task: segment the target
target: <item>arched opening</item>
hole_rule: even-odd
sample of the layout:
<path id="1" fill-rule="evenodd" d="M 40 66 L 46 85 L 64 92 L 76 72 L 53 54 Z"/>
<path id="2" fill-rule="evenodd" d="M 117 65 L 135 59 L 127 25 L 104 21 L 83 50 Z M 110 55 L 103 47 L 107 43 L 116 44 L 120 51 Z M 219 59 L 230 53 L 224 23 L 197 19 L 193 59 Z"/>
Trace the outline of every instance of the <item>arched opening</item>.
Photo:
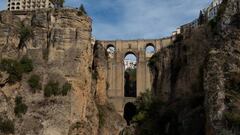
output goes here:
<path id="1" fill-rule="evenodd" d="M 137 112 L 136 106 L 132 103 L 130 102 L 126 104 L 124 108 L 124 118 L 126 121 L 128 126 L 129 124 L 130 126 L 130 124 L 132 120 L 134 115 L 136 115 L 136 110 Z"/>
<path id="2" fill-rule="evenodd" d="M 114 57 L 116 50 L 115 46 L 111 44 L 107 46 L 107 51 L 109 59 L 110 58 L 114 58 Z"/>
<path id="3" fill-rule="evenodd" d="M 137 95 L 137 58 L 135 54 L 131 52 L 130 52 L 126 54 L 124 60 L 124 70 L 125 68 L 124 75 L 124 96 L 127 97 L 136 97 Z"/>
<path id="4" fill-rule="evenodd" d="M 145 50 L 146 56 L 147 57 L 152 57 L 152 56 L 156 51 L 155 47 L 152 43 L 148 43 L 146 46 Z"/>

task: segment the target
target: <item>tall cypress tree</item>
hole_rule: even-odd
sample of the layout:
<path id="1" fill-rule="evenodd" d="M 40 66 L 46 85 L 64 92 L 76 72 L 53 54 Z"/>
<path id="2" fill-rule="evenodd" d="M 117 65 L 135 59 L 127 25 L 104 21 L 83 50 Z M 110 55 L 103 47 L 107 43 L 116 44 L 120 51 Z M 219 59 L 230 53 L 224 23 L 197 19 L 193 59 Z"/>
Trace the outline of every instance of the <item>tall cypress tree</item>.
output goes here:
<path id="1" fill-rule="evenodd" d="M 200 12 L 198 21 L 198 25 L 202 25 L 203 24 L 205 19 L 204 20 L 204 16 L 201 10 Z"/>
<path id="2" fill-rule="evenodd" d="M 86 15 L 87 13 L 85 9 L 83 4 L 82 3 L 79 9 L 82 13 Z"/>

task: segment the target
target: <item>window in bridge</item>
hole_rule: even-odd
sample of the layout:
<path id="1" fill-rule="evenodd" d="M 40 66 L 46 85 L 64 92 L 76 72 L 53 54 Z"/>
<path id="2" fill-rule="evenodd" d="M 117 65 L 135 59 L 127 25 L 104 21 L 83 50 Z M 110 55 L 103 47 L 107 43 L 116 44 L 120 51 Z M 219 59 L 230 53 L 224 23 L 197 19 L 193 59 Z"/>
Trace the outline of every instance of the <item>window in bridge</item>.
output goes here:
<path id="1" fill-rule="evenodd" d="M 126 121 L 128 126 L 129 125 L 130 125 L 131 122 L 133 117 L 136 113 L 136 106 L 132 103 L 130 102 L 126 104 L 124 108 L 124 118 Z"/>
<path id="2" fill-rule="evenodd" d="M 147 44 L 145 49 L 146 57 L 152 57 L 152 55 L 156 52 L 155 49 L 154 45 L 152 43 L 148 43 L 150 44 Z"/>
<path id="3" fill-rule="evenodd" d="M 127 97 L 136 97 L 137 95 L 137 91 L 136 93 L 137 89 L 137 58 L 134 53 L 127 53 L 124 60 L 124 67 L 125 71 L 124 72 L 124 81 L 125 79 L 124 88 L 124 96 Z"/>
<path id="4" fill-rule="evenodd" d="M 107 51 L 109 59 L 110 58 L 114 58 L 115 53 L 116 49 L 115 46 L 110 44 L 110 45 L 107 46 Z"/>

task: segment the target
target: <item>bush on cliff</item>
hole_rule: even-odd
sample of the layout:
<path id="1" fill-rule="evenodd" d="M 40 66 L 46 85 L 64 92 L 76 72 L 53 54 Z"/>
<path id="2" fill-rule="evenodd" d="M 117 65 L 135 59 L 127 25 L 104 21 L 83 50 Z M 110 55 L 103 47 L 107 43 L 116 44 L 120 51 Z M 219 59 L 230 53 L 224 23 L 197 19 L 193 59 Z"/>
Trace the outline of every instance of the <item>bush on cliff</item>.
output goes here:
<path id="1" fill-rule="evenodd" d="M 59 83 L 57 82 L 49 81 L 44 90 L 44 96 L 47 97 L 51 97 L 52 95 L 56 96 L 60 94 L 61 93 L 59 87 Z"/>
<path id="2" fill-rule="evenodd" d="M 133 118 L 133 122 L 137 123 L 137 130 L 140 134 L 138 135 L 153 135 L 157 134 L 172 135 L 200 135 L 204 134 L 204 124 L 205 122 L 203 105 L 204 97 L 200 95 L 197 95 L 190 98 L 186 98 L 180 99 L 170 102 L 163 102 L 157 97 L 153 96 L 151 92 L 147 90 L 147 92 L 142 94 L 141 96 L 137 98 L 136 104 L 137 108 L 137 114 Z"/>
<path id="3" fill-rule="evenodd" d="M 32 71 L 33 69 L 33 67 L 32 60 L 28 59 L 27 57 L 23 57 L 20 61 L 21 62 L 15 61 L 17 60 L 7 59 L 3 59 L 0 64 L 0 70 L 5 71 L 9 74 L 8 81 L 8 83 L 13 84 L 19 81 L 21 81 L 22 77 L 23 72 L 24 73 L 28 73 Z"/>
<path id="4" fill-rule="evenodd" d="M 17 60 L 7 59 L 3 59 L 0 64 L 0 70 L 5 71 L 9 74 L 8 83 L 13 84 L 19 81 L 21 81 L 22 75 L 24 73 L 28 73 L 32 71 L 33 69 L 33 67 L 32 60 L 28 59 L 27 57 L 23 57 L 20 61 L 21 62 L 15 61 Z"/>
<path id="5" fill-rule="evenodd" d="M 148 66 L 151 68 L 153 68 L 155 64 L 157 61 L 157 55 L 153 55 L 149 60 L 148 62 Z"/>
<path id="6" fill-rule="evenodd" d="M 159 107 L 163 105 L 163 103 L 157 99 L 157 98 L 152 95 L 151 91 L 147 90 L 145 93 L 141 93 L 140 97 L 137 98 L 136 102 L 137 110 L 137 114 L 133 117 L 133 121 L 138 123 L 142 123 L 146 121 L 150 116 L 151 115 L 155 113 L 155 109 L 158 110 L 154 107 Z"/>
<path id="7" fill-rule="evenodd" d="M 230 123 L 234 125 L 235 126 L 240 126 L 240 114 L 232 112 L 225 112 L 224 115 L 228 123 Z"/>
<path id="8" fill-rule="evenodd" d="M 40 76 L 33 74 L 35 75 L 33 75 L 29 78 L 28 83 L 34 93 L 35 93 L 37 89 L 41 89 L 40 80 Z"/>
<path id="9" fill-rule="evenodd" d="M 66 82 L 62 87 L 62 93 L 61 91 L 62 95 L 62 96 L 66 96 L 71 89 L 72 88 L 71 84 Z"/>
<path id="10" fill-rule="evenodd" d="M 61 96 L 66 96 L 71 89 L 72 88 L 71 84 L 70 84 L 66 82 L 62 87 L 62 90 L 59 86 L 59 82 L 55 81 L 55 82 L 51 80 L 51 82 L 50 80 L 46 86 L 45 85 L 44 92 L 44 96 L 47 97 L 56 96 L 63 95 Z"/>
<path id="11" fill-rule="evenodd" d="M 16 116 L 21 117 L 21 115 L 26 113 L 28 108 L 26 104 L 24 102 L 23 104 L 22 97 L 21 96 L 17 96 L 15 99 L 15 105 L 14 112 Z"/>
<path id="12" fill-rule="evenodd" d="M 25 46 L 26 48 L 26 42 L 32 37 L 33 33 L 31 26 L 29 26 L 25 24 L 22 22 L 20 22 L 18 27 L 18 31 L 20 42 L 19 40 L 18 48 L 19 50 L 24 48 Z"/>
<path id="13" fill-rule="evenodd" d="M 87 13 L 85 9 L 83 4 L 82 3 L 79 9 L 78 14 L 79 16 L 86 15 L 87 15 Z"/>
<path id="14" fill-rule="evenodd" d="M 33 63 L 31 59 L 30 59 L 25 56 L 20 60 L 20 63 L 24 73 L 28 73 L 32 71 L 33 69 Z"/>
<path id="15" fill-rule="evenodd" d="M 4 121 L 4 119 L 0 117 L 0 133 L 7 134 L 13 134 L 15 129 L 14 126 L 14 122 L 8 119 L 5 119 Z"/>
<path id="16" fill-rule="evenodd" d="M 2 71 L 6 71 L 9 75 L 8 79 L 8 83 L 13 84 L 19 81 L 21 81 L 23 70 L 23 69 L 19 63 L 17 61 L 9 59 L 4 59 L 1 61 L 0 68 Z"/>
<path id="17" fill-rule="evenodd" d="M 163 118 L 161 111 L 160 111 L 163 105 L 161 101 L 157 100 L 157 98 L 153 96 L 151 92 L 149 91 L 146 92 L 141 94 L 141 96 L 137 98 L 136 104 L 137 108 L 137 113 L 133 118 L 133 122 L 137 123 L 137 131 L 139 131 L 140 135 L 144 135 L 161 134 L 162 132 L 163 122 L 165 117 L 165 115 Z"/>

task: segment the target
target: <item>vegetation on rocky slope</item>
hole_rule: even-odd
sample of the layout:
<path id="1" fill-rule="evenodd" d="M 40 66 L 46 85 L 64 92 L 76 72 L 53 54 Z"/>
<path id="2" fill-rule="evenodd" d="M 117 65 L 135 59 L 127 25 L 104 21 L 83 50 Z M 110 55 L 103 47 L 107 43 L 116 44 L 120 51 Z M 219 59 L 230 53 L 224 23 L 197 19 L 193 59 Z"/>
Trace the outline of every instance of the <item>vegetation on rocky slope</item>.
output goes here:
<path id="1" fill-rule="evenodd" d="M 187 98 L 178 100 L 171 103 L 164 103 L 158 98 L 152 95 L 152 93 L 148 91 L 148 92 L 144 93 L 138 98 L 136 102 L 137 110 L 137 114 L 133 118 L 132 123 L 137 123 L 136 134 L 143 135 L 158 135 L 162 134 L 167 135 L 187 135 L 185 134 L 192 135 L 204 135 L 204 127 L 203 123 L 205 122 L 203 104 L 203 97 L 201 96 Z M 183 107 L 185 111 L 182 112 Z"/>
<path id="2" fill-rule="evenodd" d="M 20 40 L 18 45 L 18 49 L 24 49 L 22 48 L 27 47 L 26 44 L 27 40 L 28 42 L 32 36 L 33 32 L 31 26 L 30 26 L 26 24 L 23 23 L 25 22 L 20 22 L 18 28 L 19 38 Z"/>
<path id="3" fill-rule="evenodd" d="M 20 117 L 27 112 L 28 108 L 26 104 L 23 102 L 23 98 L 21 96 L 17 96 L 15 99 L 15 105 L 14 112 L 17 117 Z"/>
<path id="4" fill-rule="evenodd" d="M 4 119 L 0 117 L 0 133 L 7 134 L 13 134 L 15 130 L 13 121 L 8 119 Z"/>
<path id="5" fill-rule="evenodd" d="M 60 88 L 59 83 L 60 82 L 50 80 L 46 85 L 44 89 L 44 96 L 47 97 L 56 96 L 63 95 L 61 96 L 66 96 L 71 89 L 71 84 L 70 84 L 66 82 L 62 87 L 63 88 Z"/>
<path id="6" fill-rule="evenodd" d="M 37 89 L 41 89 L 40 78 L 40 76 L 35 74 L 31 75 L 31 76 L 28 81 L 29 86 L 30 86 L 32 91 L 34 92 L 32 93 L 35 93 Z"/>
<path id="7" fill-rule="evenodd" d="M 2 71 L 6 71 L 9 75 L 8 79 L 8 83 L 13 84 L 19 81 L 21 81 L 23 73 L 28 73 L 32 71 L 33 69 L 33 65 L 32 60 L 28 59 L 25 55 L 19 62 L 15 60 L 9 59 L 2 59 L 0 65 L 0 70 Z"/>

